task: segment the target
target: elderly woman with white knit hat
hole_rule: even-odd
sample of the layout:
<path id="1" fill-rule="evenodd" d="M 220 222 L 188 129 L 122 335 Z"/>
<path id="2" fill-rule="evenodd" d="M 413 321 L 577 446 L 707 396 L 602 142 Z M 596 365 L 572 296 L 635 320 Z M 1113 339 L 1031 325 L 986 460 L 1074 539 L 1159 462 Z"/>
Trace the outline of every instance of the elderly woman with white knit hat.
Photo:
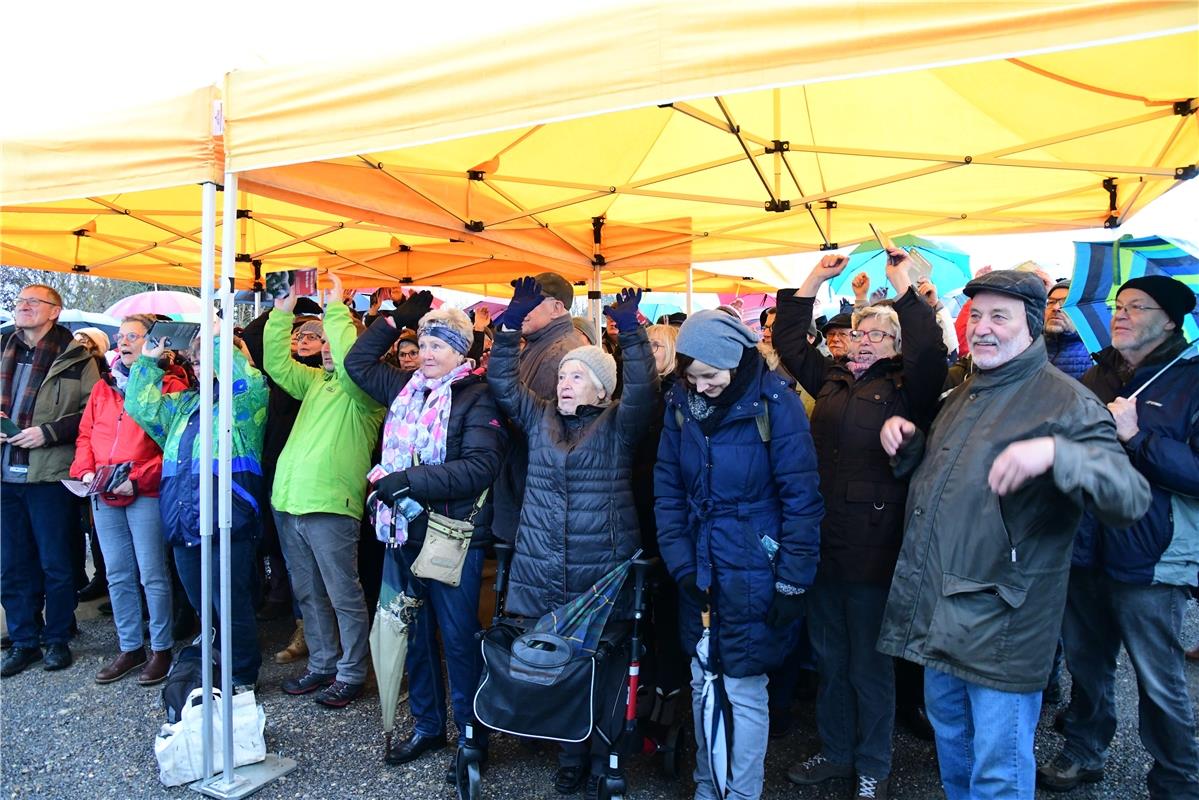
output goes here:
<path id="1" fill-rule="evenodd" d="M 613 400 L 617 374 L 614 358 L 592 344 L 568 351 L 560 362 L 555 403 L 543 401 L 519 383 L 517 367 L 521 321 L 542 299 L 540 289 L 532 277 L 517 281 L 515 292 L 493 344 L 488 380 L 501 410 L 519 427 L 528 440 L 529 468 L 511 570 L 506 609 L 509 614 L 535 619 L 577 597 L 639 548 L 639 529 L 631 481 L 632 460 L 654 410 L 658 380 L 649 341 L 637 318 L 641 291 L 626 290 L 603 312 L 617 322 L 623 358 L 623 391 L 620 400 Z M 567 748 L 561 753 L 555 785 L 561 793 L 574 793 L 591 777 L 593 785 L 603 771 L 595 752 L 589 764 L 585 745 Z M 611 619 L 622 618 L 622 607 L 619 603 Z"/>

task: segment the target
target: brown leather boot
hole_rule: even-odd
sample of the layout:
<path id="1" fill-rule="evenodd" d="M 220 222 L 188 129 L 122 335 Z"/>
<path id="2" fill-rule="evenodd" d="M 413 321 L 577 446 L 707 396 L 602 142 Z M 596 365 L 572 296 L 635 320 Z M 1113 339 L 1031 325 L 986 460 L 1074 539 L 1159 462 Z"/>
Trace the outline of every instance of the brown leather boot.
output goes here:
<path id="1" fill-rule="evenodd" d="M 1195 647 L 1189 650 L 1185 654 L 1186 660 L 1191 661 L 1199 661 L 1199 645 L 1196 645 Z"/>
<path id="2" fill-rule="evenodd" d="M 134 651 L 122 652 L 112 661 L 98 672 L 95 677 L 95 683 L 100 684 L 106 684 L 114 682 L 122 678 L 135 669 L 146 663 L 146 653 L 144 647 Z"/>
<path id="3" fill-rule="evenodd" d="M 152 651 L 149 659 L 145 666 L 139 674 L 137 680 L 138 684 L 144 686 L 151 686 L 162 682 L 168 675 L 172 661 L 172 650 Z"/>

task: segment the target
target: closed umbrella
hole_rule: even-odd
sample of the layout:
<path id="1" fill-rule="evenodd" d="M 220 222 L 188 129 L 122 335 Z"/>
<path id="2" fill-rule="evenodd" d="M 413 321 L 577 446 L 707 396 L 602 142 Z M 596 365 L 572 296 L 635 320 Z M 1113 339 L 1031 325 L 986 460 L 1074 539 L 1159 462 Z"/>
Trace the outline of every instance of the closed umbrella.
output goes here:
<path id="1" fill-rule="evenodd" d="M 423 600 L 405 594 L 400 563 L 400 551 L 397 546 L 387 549 L 377 610 L 369 638 L 372 661 L 380 694 L 382 725 L 385 736 L 385 748 L 390 751 L 396 713 L 408 644 L 408 630 Z"/>
<path id="2" fill-rule="evenodd" d="M 570 641 L 573 655 L 586 654 L 591 655 L 596 652 L 602 633 L 634 560 L 641 554 L 639 549 L 634 555 L 611 570 L 591 587 L 574 599 L 542 616 L 534 625 L 532 631 L 554 633 Z"/>
<path id="3" fill-rule="evenodd" d="M 703 746 L 707 748 L 708 762 L 713 784 L 719 798 L 727 797 L 733 739 L 733 723 L 731 709 L 713 645 L 710 624 L 710 612 L 706 609 L 702 614 L 703 632 L 696 648 L 696 656 L 703 671 L 703 684 L 701 690 L 701 719 L 696 723 L 702 726 Z"/>

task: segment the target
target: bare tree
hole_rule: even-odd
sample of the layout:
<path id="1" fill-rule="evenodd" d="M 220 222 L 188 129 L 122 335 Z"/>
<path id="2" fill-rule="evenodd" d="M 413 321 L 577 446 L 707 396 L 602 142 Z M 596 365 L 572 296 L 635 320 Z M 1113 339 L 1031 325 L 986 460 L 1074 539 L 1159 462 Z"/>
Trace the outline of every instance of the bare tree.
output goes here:
<path id="1" fill-rule="evenodd" d="M 56 272 L 16 267 L 0 266 L 0 308 L 10 310 L 22 287 L 35 283 L 51 286 L 63 297 L 64 307 L 100 313 L 119 300 L 136 293 L 160 288 L 199 294 L 197 288 L 109 279 L 79 274 Z"/>

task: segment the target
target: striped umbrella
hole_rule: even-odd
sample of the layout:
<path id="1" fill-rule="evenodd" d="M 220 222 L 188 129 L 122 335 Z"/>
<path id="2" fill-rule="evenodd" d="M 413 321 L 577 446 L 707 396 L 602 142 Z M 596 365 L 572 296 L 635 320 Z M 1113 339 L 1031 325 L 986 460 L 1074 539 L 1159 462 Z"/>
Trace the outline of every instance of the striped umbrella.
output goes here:
<path id="1" fill-rule="evenodd" d="M 616 566 L 580 595 L 562 606 L 547 613 L 536 622 L 532 630 L 536 632 L 548 632 L 557 634 L 569 640 L 573 654 L 595 654 L 601 635 L 634 560 L 641 555 L 639 549 L 632 557 Z"/>
<path id="2" fill-rule="evenodd" d="M 1074 323 L 1089 351 L 1096 352 L 1110 345 L 1111 307 L 1119 286 L 1130 279 L 1147 275 L 1164 275 L 1180 280 L 1199 295 L 1199 261 L 1193 246 L 1176 240 L 1157 236 L 1134 238 L 1127 236 L 1113 242 L 1075 242 L 1075 263 L 1070 290 L 1063 307 Z M 1184 321 L 1184 332 L 1190 341 L 1199 337 L 1199 309 Z"/>

